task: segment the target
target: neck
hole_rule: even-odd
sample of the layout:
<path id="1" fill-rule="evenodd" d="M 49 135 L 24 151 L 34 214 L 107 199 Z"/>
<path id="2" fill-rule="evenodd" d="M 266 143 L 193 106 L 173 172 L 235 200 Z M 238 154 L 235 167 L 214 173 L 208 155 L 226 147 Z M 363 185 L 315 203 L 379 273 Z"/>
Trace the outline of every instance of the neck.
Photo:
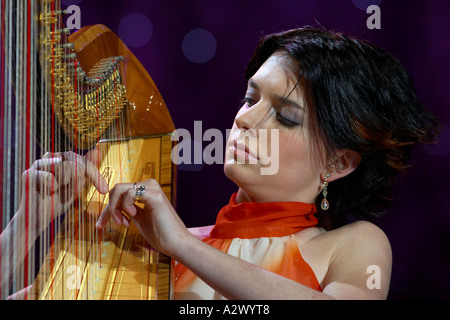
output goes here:
<path id="1" fill-rule="evenodd" d="M 241 188 L 240 187 L 237 193 L 236 200 L 237 203 L 248 202 L 255 202 L 257 201 L 253 201 L 247 193 Z"/>
<path id="2" fill-rule="evenodd" d="M 278 201 L 273 198 L 264 197 L 266 196 L 259 194 L 250 194 L 243 189 L 239 188 L 237 193 L 236 200 L 237 203 L 248 202 L 257 202 L 255 203 L 269 202 Z"/>
<path id="3" fill-rule="evenodd" d="M 261 194 L 251 194 L 247 192 L 243 189 L 239 188 L 237 193 L 236 200 L 237 203 L 248 202 L 287 202 L 291 201 L 308 203 L 313 204 L 315 197 L 311 198 L 307 197 L 309 199 L 301 199 L 304 197 L 298 196 L 287 197 L 285 196 L 280 196 L 274 191 L 270 196 L 266 196 Z"/>

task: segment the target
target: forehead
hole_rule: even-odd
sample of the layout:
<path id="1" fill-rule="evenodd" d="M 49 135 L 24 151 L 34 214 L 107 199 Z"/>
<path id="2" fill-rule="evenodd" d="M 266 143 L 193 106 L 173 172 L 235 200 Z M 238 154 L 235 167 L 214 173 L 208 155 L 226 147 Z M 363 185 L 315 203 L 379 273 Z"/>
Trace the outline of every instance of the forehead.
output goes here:
<path id="1" fill-rule="evenodd" d="M 248 82 L 248 93 L 250 93 L 254 90 L 263 94 L 265 94 L 280 101 L 290 102 L 292 104 L 303 109 L 305 106 L 305 102 L 301 83 L 299 83 L 299 63 L 293 59 L 284 51 L 278 51 L 269 57 Z"/>
<path id="2" fill-rule="evenodd" d="M 255 83 L 262 89 L 269 89 L 276 91 L 280 94 L 286 94 L 291 91 L 297 82 L 299 74 L 299 68 L 298 63 L 285 52 L 281 51 L 277 51 L 268 58 L 251 78 L 249 83 Z"/>

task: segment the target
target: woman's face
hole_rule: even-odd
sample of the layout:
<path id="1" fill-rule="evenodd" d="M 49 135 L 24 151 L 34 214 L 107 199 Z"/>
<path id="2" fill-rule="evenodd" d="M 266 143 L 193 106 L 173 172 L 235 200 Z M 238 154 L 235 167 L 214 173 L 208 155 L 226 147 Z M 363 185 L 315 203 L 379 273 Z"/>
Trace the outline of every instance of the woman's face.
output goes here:
<path id="1" fill-rule="evenodd" d="M 321 152 L 312 152 L 312 141 L 309 134 L 307 110 L 300 87 L 297 83 L 299 72 L 299 65 L 284 52 L 280 51 L 270 56 L 249 81 L 244 104 L 238 112 L 229 136 L 225 152 L 225 163 L 224 170 L 226 175 L 239 186 L 238 199 L 240 194 L 248 201 L 264 202 L 271 201 L 299 201 L 312 203 L 320 190 L 321 178 L 323 171 L 322 161 L 314 157 Z"/>

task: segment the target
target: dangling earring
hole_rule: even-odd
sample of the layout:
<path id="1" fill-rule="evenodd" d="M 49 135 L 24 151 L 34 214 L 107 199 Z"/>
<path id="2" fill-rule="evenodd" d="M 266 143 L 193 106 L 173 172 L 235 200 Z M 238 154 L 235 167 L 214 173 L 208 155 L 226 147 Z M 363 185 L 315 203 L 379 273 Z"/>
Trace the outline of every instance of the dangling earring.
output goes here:
<path id="1" fill-rule="evenodd" d="M 327 188 L 328 184 L 327 180 L 330 175 L 329 173 L 326 173 L 324 177 L 323 188 L 322 195 L 323 193 L 323 199 L 321 203 L 321 209 L 324 210 L 324 211 L 329 209 L 329 203 L 326 197 L 327 197 Z"/>

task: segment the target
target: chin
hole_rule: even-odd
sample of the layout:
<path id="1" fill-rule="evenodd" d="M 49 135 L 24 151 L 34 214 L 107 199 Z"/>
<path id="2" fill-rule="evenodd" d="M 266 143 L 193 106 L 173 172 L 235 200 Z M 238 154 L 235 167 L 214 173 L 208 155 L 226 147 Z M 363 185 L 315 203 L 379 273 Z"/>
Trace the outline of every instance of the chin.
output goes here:
<path id="1" fill-rule="evenodd" d="M 267 176 L 261 175 L 260 170 L 260 166 L 256 164 L 239 164 L 233 163 L 233 158 L 229 161 L 224 163 L 224 172 L 228 179 L 232 181 L 239 187 L 245 190 L 255 187 L 259 189 L 264 185 L 270 184 L 271 177 Z"/>
<path id="2" fill-rule="evenodd" d="M 239 185 L 238 181 L 242 179 L 245 172 L 244 168 L 240 168 L 237 166 L 243 166 L 241 165 L 231 163 L 232 160 L 226 160 L 224 164 L 224 172 L 227 178 L 234 182 L 235 184 Z"/>
<path id="3" fill-rule="evenodd" d="M 225 162 L 224 167 L 224 172 L 228 179 L 234 182 L 237 186 L 241 187 L 253 181 L 257 180 L 255 176 L 255 171 L 248 168 L 249 164 L 240 164 L 232 163 L 233 159 Z"/>

